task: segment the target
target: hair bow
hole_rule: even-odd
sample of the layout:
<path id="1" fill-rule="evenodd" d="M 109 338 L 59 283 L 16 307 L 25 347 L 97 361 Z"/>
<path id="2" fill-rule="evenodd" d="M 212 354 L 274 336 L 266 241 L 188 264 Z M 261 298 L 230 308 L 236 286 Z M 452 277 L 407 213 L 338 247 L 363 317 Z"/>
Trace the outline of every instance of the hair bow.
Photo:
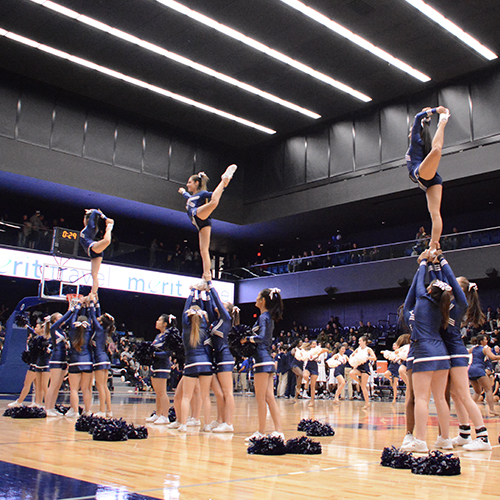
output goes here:
<path id="1" fill-rule="evenodd" d="M 435 280 L 431 285 L 441 289 L 443 291 L 452 291 L 452 287 L 447 283 L 443 281 L 439 280 Z"/>
<path id="2" fill-rule="evenodd" d="M 274 294 L 278 294 L 282 291 L 278 288 L 271 288 L 270 291 L 269 296 L 272 301 L 274 298 Z"/>
<path id="3" fill-rule="evenodd" d="M 176 316 L 172 315 L 174 314 L 169 314 L 168 318 L 169 322 L 173 322 L 171 321 L 176 320 Z"/>
<path id="4" fill-rule="evenodd" d="M 234 313 L 238 313 L 240 312 L 240 308 L 236 306 L 233 306 L 232 312 L 233 311 Z"/>
<path id="5" fill-rule="evenodd" d="M 468 289 L 468 291 L 470 291 L 472 290 L 477 292 L 478 291 L 478 287 L 476 283 L 472 282 L 469 282 Z"/>
<path id="6" fill-rule="evenodd" d="M 81 321 L 77 321 L 73 323 L 73 326 L 77 328 L 81 326 L 85 327 L 83 328 L 87 328 L 89 327 L 89 323 L 87 321 L 79 322 Z"/>

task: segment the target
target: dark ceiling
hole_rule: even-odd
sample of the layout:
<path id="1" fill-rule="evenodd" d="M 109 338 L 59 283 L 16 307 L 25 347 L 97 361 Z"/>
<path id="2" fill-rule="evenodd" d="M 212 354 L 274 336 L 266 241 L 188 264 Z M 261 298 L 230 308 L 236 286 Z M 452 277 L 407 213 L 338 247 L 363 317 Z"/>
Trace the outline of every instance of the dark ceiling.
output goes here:
<path id="1" fill-rule="evenodd" d="M 157 45 L 320 114 L 322 118 L 315 120 L 234 87 L 50 10 L 29 0 L 1 0 L 0 5 L 0 28 L 86 59 L 144 81 L 274 129 L 282 137 L 357 111 L 413 93 L 496 64 L 481 57 L 421 14 L 404 0 L 306 0 L 308 5 L 431 77 L 431 82 L 422 83 L 320 25 L 278 0 L 181 0 L 184 4 L 370 96 L 374 101 L 365 103 L 166 7 L 155 0 L 56 0 L 59 4 Z M 82 67 L 4 37 L 0 37 L 0 68 L 133 112 L 149 120 L 157 121 L 238 148 L 250 147 L 274 137 Z M 496 53 L 500 53 L 500 2 L 496 0 L 431 0 L 433 6 Z"/>

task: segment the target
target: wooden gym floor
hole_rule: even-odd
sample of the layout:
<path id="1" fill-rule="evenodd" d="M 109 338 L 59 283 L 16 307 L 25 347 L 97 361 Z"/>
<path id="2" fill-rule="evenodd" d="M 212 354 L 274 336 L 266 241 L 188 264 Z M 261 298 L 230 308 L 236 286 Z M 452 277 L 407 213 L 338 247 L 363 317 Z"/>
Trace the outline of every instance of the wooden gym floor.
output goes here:
<path id="1" fill-rule="evenodd" d="M 74 431 L 74 419 L 58 418 L 23 420 L 0 417 L 0 500 L 72 500 L 97 499 L 101 500 L 178 499 L 281 499 L 417 499 L 422 500 L 499 499 L 500 447 L 498 441 L 500 418 L 485 418 L 494 447 L 491 452 L 475 452 L 455 451 L 461 460 L 462 475 L 452 477 L 418 476 L 407 470 L 394 470 L 379 466 L 382 449 L 386 446 L 400 444 L 404 436 L 404 403 L 374 402 L 369 410 L 362 411 L 362 401 L 344 401 L 336 408 L 331 401 L 318 400 L 314 412 L 307 407 L 308 401 L 302 400 L 294 405 L 289 400 L 279 399 L 286 439 L 305 435 L 295 430 L 301 418 L 315 418 L 331 424 L 337 430 L 334 437 L 312 438 L 320 441 L 323 447 L 322 455 L 303 456 L 295 455 L 273 456 L 247 455 L 244 439 L 257 429 L 257 413 L 255 397 L 246 395 L 236 395 L 235 433 L 218 435 L 201 433 L 193 427 L 185 435 L 161 426 L 149 425 L 149 438 L 141 441 L 115 442 L 96 442 L 89 434 Z M 137 395 L 123 388 L 112 396 L 114 415 L 141 426 L 154 409 L 154 398 L 150 393 Z M 437 437 L 437 421 L 432 403 L 427 442 L 430 446 Z M 12 397 L 0 395 L 0 410 L 2 414 Z M 452 417 L 452 435 L 456 434 L 456 418 Z M 61 397 L 66 405 L 67 394 Z"/>

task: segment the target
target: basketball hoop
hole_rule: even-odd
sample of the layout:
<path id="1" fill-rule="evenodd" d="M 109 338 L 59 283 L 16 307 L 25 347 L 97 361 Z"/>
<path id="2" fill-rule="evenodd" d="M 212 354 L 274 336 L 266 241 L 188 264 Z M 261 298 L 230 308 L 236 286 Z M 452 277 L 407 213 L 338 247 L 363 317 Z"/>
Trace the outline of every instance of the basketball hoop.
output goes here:
<path id="1" fill-rule="evenodd" d="M 70 308 L 74 308 L 80 301 L 84 296 L 80 294 L 67 294 L 66 297 L 67 300 Z"/>

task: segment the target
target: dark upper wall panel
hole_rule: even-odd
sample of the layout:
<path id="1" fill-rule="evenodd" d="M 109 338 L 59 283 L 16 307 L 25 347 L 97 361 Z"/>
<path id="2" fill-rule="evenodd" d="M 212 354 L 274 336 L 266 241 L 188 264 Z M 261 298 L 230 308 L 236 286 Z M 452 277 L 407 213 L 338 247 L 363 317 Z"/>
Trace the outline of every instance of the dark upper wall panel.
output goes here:
<path id="1" fill-rule="evenodd" d="M 471 86 L 472 111 L 473 121 L 473 134 L 475 140 L 485 138 L 500 133 L 500 72 L 497 73 L 479 81 Z"/>
<path id="2" fill-rule="evenodd" d="M 48 98 L 32 92 L 28 90 L 24 90 L 20 102 L 20 110 L 18 122 L 18 130 L 17 139 L 21 141 L 40 146 L 49 147 L 52 128 L 52 121 L 54 105 L 52 98 Z"/>
<path id="3" fill-rule="evenodd" d="M 317 133 L 307 135 L 307 142 L 306 167 L 306 182 L 312 182 L 328 178 L 329 172 L 329 160 L 330 150 L 328 130 L 324 130 Z"/>
<path id="4" fill-rule="evenodd" d="M 0 136 L 11 138 L 15 137 L 16 122 L 18 102 L 20 97 L 20 94 L 18 90 L 12 88 L 8 85 L 0 83 Z"/>
<path id="5" fill-rule="evenodd" d="M 445 144 L 448 146 L 462 144 L 472 141 L 471 118 L 471 106 L 469 86 L 452 86 L 444 89 L 439 93 L 439 104 L 444 106 L 453 111 L 445 130 Z"/>
<path id="6" fill-rule="evenodd" d="M 373 114 L 356 120 L 354 125 L 355 135 L 355 171 L 370 167 L 380 165 L 380 123 L 379 112 Z"/>
<path id="7" fill-rule="evenodd" d="M 86 127 L 84 149 L 84 157 L 89 159 L 108 164 L 112 164 L 114 152 L 115 142 L 116 120 L 106 114 L 92 111 L 88 113 Z"/>
<path id="8" fill-rule="evenodd" d="M 408 146 L 408 138 L 409 128 L 407 107 L 406 104 L 399 104 L 385 107 L 380 111 L 381 145 L 381 155 L 382 163 L 385 163 L 401 159 L 403 153 Z"/>
<path id="9" fill-rule="evenodd" d="M 52 139 L 51 143 L 54 150 L 79 156 L 83 155 L 83 147 L 86 117 L 86 111 L 83 107 L 79 107 L 65 99 L 58 99 L 55 106 L 55 115 L 53 129 Z"/>
<path id="10" fill-rule="evenodd" d="M 353 169 L 353 156 L 354 152 L 353 147 L 353 126 L 351 122 L 341 122 L 333 125 L 330 129 L 330 174 L 332 177 L 343 173 L 351 172 Z"/>
<path id="11" fill-rule="evenodd" d="M 168 178 L 170 155 L 170 138 L 158 134 L 151 130 L 146 130 L 145 135 L 144 168 L 144 173 L 160 177 L 166 179 Z"/>
<path id="12" fill-rule="evenodd" d="M 177 138 L 172 137 L 171 145 L 169 179 L 172 181 L 185 184 L 189 177 L 195 173 L 195 146 Z"/>
<path id="13" fill-rule="evenodd" d="M 116 136 L 116 146 L 114 160 L 115 165 L 127 168 L 138 172 L 142 171 L 143 143 L 144 132 L 140 129 L 120 122 L 117 127 Z"/>
<path id="14" fill-rule="evenodd" d="M 306 139 L 302 136 L 294 137 L 287 140 L 284 147 L 284 187 L 287 188 L 304 184 L 306 181 L 305 169 L 306 159 Z"/>

